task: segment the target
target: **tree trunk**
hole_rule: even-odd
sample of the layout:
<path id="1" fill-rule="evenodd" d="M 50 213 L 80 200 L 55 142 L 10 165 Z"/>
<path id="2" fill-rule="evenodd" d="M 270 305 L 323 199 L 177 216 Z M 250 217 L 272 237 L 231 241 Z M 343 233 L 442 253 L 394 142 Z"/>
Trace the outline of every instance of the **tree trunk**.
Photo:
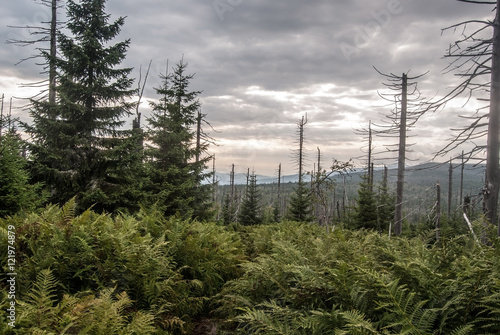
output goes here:
<path id="1" fill-rule="evenodd" d="M 299 163 L 298 161 L 299 167 L 299 184 L 302 183 L 303 163 L 303 152 L 304 132 L 304 126 L 307 122 L 307 119 L 305 120 L 303 115 L 301 122 L 299 124 Z"/>
<path id="2" fill-rule="evenodd" d="M 461 165 L 461 169 L 460 186 L 460 196 L 459 198 L 461 208 L 463 204 L 463 191 L 464 173 L 464 151 L 462 151 L 461 160 L 462 160 Z"/>
<path id="3" fill-rule="evenodd" d="M 56 94 L 55 90 L 56 84 L 56 67 L 55 63 L 56 53 L 57 52 L 56 48 L 57 26 L 57 0 L 52 0 L 51 7 L 52 15 L 51 19 L 50 34 L 50 49 L 49 72 L 49 103 L 55 104 L 56 100 Z"/>
<path id="4" fill-rule="evenodd" d="M 449 219 L 451 217 L 452 199 L 452 192 L 453 174 L 453 170 L 452 161 L 450 158 L 449 173 L 449 180 L 448 187 L 449 185 L 448 192 L 448 202 L 447 213 Z"/>
<path id="5" fill-rule="evenodd" d="M 399 134 L 399 144 L 398 167 L 397 185 L 396 196 L 396 200 L 394 230 L 395 235 L 400 236 L 402 233 L 402 208 L 403 202 L 404 180 L 405 161 L 406 149 L 407 113 L 407 75 L 403 73 L 402 80 L 402 91 L 401 112 L 401 116 Z"/>
<path id="6" fill-rule="evenodd" d="M 369 126 L 369 131 L 368 150 L 368 183 L 370 191 L 371 192 L 373 192 L 373 181 L 374 183 L 373 176 L 373 172 L 372 153 L 372 134 L 371 125 L 371 121 L 370 119 Z"/>
<path id="7" fill-rule="evenodd" d="M 279 211 L 280 216 L 281 214 L 281 162 L 279 165 L 278 173 L 278 177 L 277 194 L 277 203 L 276 205 Z"/>
<path id="8" fill-rule="evenodd" d="M 439 242 L 440 238 L 440 227 L 441 207 L 441 190 L 439 182 L 438 182 L 436 186 L 436 193 L 437 191 L 436 200 L 436 242 Z"/>
<path id="9" fill-rule="evenodd" d="M 202 117 L 203 117 L 200 111 L 198 111 L 197 119 L 197 123 L 196 142 L 196 152 L 195 159 L 196 163 L 199 163 L 201 151 L 201 125 Z"/>
<path id="10" fill-rule="evenodd" d="M 496 15 L 495 19 L 493 23 L 494 28 L 493 41 L 493 50 L 491 70 L 490 108 L 489 113 L 486 172 L 484 196 L 485 212 L 486 216 L 492 224 L 498 225 L 498 234 L 500 237 L 500 224 L 498 224 L 497 213 L 498 194 L 500 187 L 499 153 L 500 147 L 500 0 L 497 0 Z"/>

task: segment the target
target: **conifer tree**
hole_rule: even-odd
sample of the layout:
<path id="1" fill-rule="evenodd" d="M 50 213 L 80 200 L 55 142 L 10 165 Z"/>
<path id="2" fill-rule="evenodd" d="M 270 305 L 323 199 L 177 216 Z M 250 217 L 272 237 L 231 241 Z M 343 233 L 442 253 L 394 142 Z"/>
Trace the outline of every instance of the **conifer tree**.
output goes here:
<path id="1" fill-rule="evenodd" d="M 286 218 L 293 221 L 304 222 L 312 222 L 314 219 L 313 215 L 312 200 L 312 195 L 307 183 L 301 180 L 298 184 L 293 193 L 290 199 L 289 206 L 288 206 Z"/>
<path id="2" fill-rule="evenodd" d="M 235 215 L 236 209 L 234 205 L 234 202 L 231 197 L 229 193 L 227 193 L 224 198 L 224 200 L 222 208 L 222 222 L 224 225 L 228 225 L 235 221 Z"/>
<path id="3" fill-rule="evenodd" d="M 184 217 L 191 217 L 206 218 L 209 214 L 211 189 L 209 185 L 202 185 L 203 180 L 210 177 L 210 173 L 203 172 L 212 157 L 203 157 L 199 155 L 207 150 L 207 144 L 197 143 L 196 131 L 198 112 L 200 105 L 198 98 L 201 91 L 188 91 L 189 84 L 194 75 L 187 75 L 185 71 L 188 64 L 181 60 L 174 68 L 172 73 L 161 75 L 162 83 L 160 87 L 155 89 L 160 98 L 158 102 L 151 103 L 153 110 L 148 120 L 150 127 L 148 137 L 150 144 L 147 155 L 150 161 L 150 174 L 151 184 L 149 190 L 152 201 L 157 203 L 162 208 L 166 215 L 174 215 L 178 213 Z"/>
<path id="4" fill-rule="evenodd" d="M 105 13 L 105 0 L 83 0 L 77 3 L 69 0 L 67 4 L 67 12 L 68 22 L 66 27 L 69 34 L 59 33 L 59 57 L 48 61 L 55 64 L 58 71 L 57 102 L 33 101 L 31 112 L 34 124 L 26 127 L 32 138 L 32 152 L 38 177 L 50 187 L 52 202 L 63 203 L 76 195 L 80 209 L 93 205 L 96 210 L 112 211 L 123 206 L 121 195 L 124 185 L 130 186 L 131 178 L 126 178 L 131 174 L 130 159 L 127 148 L 129 139 L 128 134 L 120 129 L 124 122 L 122 118 L 130 113 L 134 105 L 125 101 L 135 93 L 131 88 L 132 80 L 128 78 L 132 68 L 117 68 L 124 59 L 131 41 L 127 40 L 114 44 L 110 43 L 119 35 L 125 19 L 121 17 L 109 24 L 110 15 Z"/>
<path id="5" fill-rule="evenodd" d="M 13 131 L 10 131 L 5 134 L 0 133 L 0 217 L 4 217 L 8 215 L 12 215 L 21 210 L 31 210 L 41 203 L 41 198 L 39 193 L 40 189 L 39 185 L 30 185 L 29 181 L 30 177 L 27 168 L 27 160 L 21 155 L 22 143 L 20 136 Z"/>
<path id="6" fill-rule="evenodd" d="M 372 184 L 371 184 L 369 175 L 362 176 L 362 180 L 359 185 L 358 194 L 358 199 L 357 204 L 355 208 L 354 219 L 354 223 L 357 228 L 374 229 L 378 229 L 377 210 L 377 201 L 373 192 Z"/>
<path id="7" fill-rule="evenodd" d="M 244 200 L 242 202 L 238 217 L 239 224 L 250 226 L 248 225 L 254 225 L 262 223 L 261 207 L 260 202 L 260 193 L 257 184 L 256 180 L 256 176 L 253 172 L 250 176 L 249 182 Z"/>
<path id="8" fill-rule="evenodd" d="M 378 191 L 377 201 L 378 223 L 378 230 L 385 232 L 388 230 L 391 223 L 394 217 L 395 201 L 395 196 L 389 191 L 388 184 L 388 172 L 387 167 L 384 167 L 384 171 L 382 183 L 380 185 Z"/>

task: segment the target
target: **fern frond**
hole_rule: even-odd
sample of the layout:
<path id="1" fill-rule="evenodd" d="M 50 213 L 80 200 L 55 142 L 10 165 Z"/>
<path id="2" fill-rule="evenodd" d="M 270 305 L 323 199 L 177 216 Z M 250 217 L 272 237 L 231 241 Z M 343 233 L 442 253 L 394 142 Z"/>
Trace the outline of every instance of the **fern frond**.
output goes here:
<path id="1" fill-rule="evenodd" d="M 347 323 L 342 327 L 342 331 L 346 331 L 346 334 L 358 335 L 379 334 L 374 325 L 370 320 L 368 320 L 364 314 L 356 310 L 351 310 L 340 313 Z"/>
<path id="2" fill-rule="evenodd" d="M 19 318 L 21 323 L 25 323 L 33 327 L 44 328 L 49 328 L 56 320 L 56 314 L 53 307 L 57 302 L 56 288 L 58 287 L 58 282 L 50 269 L 44 269 L 39 273 L 35 282 L 24 300 L 19 302 L 21 312 Z"/>
<path id="3" fill-rule="evenodd" d="M 305 334 L 298 329 L 290 325 L 293 324 L 295 319 L 300 319 L 301 315 L 299 312 L 280 307 L 274 302 L 268 302 L 261 305 L 260 307 L 265 309 L 243 309 L 244 313 L 236 318 L 235 320 L 239 322 L 241 328 L 246 334 L 250 333 L 255 334 L 284 335 Z"/>
<path id="4" fill-rule="evenodd" d="M 465 326 L 461 326 L 453 330 L 449 335 L 469 335 L 473 334 L 473 331 L 474 329 L 472 325 L 463 325 Z"/>
<path id="5" fill-rule="evenodd" d="M 148 313 L 137 312 L 134 316 L 131 322 L 127 325 L 123 331 L 123 334 L 143 334 L 154 333 L 156 330 L 154 326 L 154 316 Z"/>
<path id="6" fill-rule="evenodd" d="M 395 280 L 385 286 L 383 290 L 378 295 L 380 300 L 378 301 L 379 309 L 383 310 L 385 315 L 380 324 L 385 324 L 384 329 L 393 329 L 397 331 L 401 334 L 431 334 L 434 322 L 437 316 L 437 311 L 423 308 L 427 303 L 427 301 L 419 299 L 415 292 L 409 292 L 405 285 L 399 285 L 399 280 Z"/>
<path id="7" fill-rule="evenodd" d="M 76 197 L 74 197 L 64 204 L 60 210 L 60 213 L 61 223 L 66 224 L 70 222 L 75 218 L 76 208 Z"/>

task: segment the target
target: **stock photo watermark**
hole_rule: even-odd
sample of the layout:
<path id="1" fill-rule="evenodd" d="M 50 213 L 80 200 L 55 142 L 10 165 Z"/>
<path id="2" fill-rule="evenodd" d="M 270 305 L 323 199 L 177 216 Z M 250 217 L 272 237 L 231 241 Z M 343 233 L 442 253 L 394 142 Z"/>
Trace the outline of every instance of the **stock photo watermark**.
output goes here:
<path id="1" fill-rule="evenodd" d="M 17 275 L 16 270 L 16 239 L 15 228 L 12 224 L 8 226 L 7 259 L 7 266 L 9 273 L 7 273 L 7 292 L 8 306 L 6 310 L 7 312 L 8 325 L 13 328 L 15 328 L 16 318 L 16 279 Z"/>
<path id="2" fill-rule="evenodd" d="M 367 43 L 382 29 L 387 27 L 392 23 L 393 17 L 402 13 L 404 9 L 404 3 L 411 2 L 414 0 L 389 0 L 384 8 L 376 11 L 372 10 L 370 13 L 373 19 L 368 22 L 362 27 L 358 27 L 354 29 L 354 35 L 352 43 L 343 42 L 339 44 L 339 46 L 344 56 L 348 63 L 352 62 L 352 58 L 359 55 L 363 46 Z"/>
<path id="3" fill-rule="evenodd" d="M 9 28 L 6 42 L 9 44 L 15 54 L 22 54 L 23 47 L 31 45 L 44 38 L 40 37 L 40 36 L 46 33 L 46 27 L 42 26 L 51 20 L 51 15 L 48 8 L 49 7 L 41 6 L 33 15 L 31 19 L 25 17 L 19 18 L 19 23 L 7 27 Z"/>
<path id="4" fill-rule="evenodd" d="M 234 11 L 236 7 L 240 6 L 243 2 L 243 0 L 215 0 L 211 3 L 216 13 L 221 21 L 224 21 L 227 13 L 230 13 Z"/>

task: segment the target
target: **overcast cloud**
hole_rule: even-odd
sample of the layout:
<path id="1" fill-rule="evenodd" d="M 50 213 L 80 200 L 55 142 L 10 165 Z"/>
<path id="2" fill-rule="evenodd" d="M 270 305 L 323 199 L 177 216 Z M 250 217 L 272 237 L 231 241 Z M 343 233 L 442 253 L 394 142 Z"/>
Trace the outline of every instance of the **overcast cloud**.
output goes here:
<path id="1" fill-rule="evenodd" d="M 346 160 L 362 155 L 363 140 L 353 129 L 367 127 L 369 120 L 378 121 L 382 112 L 390 110 L 377 95 L 377 90 L 384 90 L 383 78 L 374 71 L 373 65 L 383 72 L 419 74 L 429 71 L 418 85 L 427 98 L 443 94 L 458 81 L 453 75 L 442 75 L 448 61 L 442 58 L 449 44 L 459 37 L 459 32 L 441 34 L 441 29 L 467 19 L 491 18 L 491 6 L 466 4 L 451 0 L 267 0 L 162 0 L 108 0 L 107 11 L 112 17 L 127 16 L 119 40 L 130 38 L 131 44 L 124 66 L 134 67 L 134 76 L 139 77 L 139 66 L 146 67 L 151 58 L 153 63 L 144 101 L 141 108 L 145 115 L 149 110 L 147 100 L 155 99 L 153 87 L 158 86 L 158 74 L 165 71 L 167 58 L 171 67 L 183 57 L 189 63 L 188 72 L 196 74 L 191 86 L 192 90 L 201 90 L 202 111 L 218 133 L 207 129 L 218 142 L 220 147 L 211 147 L 211 152 L 216 154 L 218 172 L 228 171 L 233 162 L 241 172 L 253 167 L 258 174 L 274 175 L 279 163 L 283 164 L 285 173 L 294 174 L 294 165 L 291 158 L 296 122 L 307 113 L 309 122 L 305 130 L 311 170 L 316 147 L 320 147 L 325 160 Z M 457 102 L 436 114 L 425 116 L 411 133 L 418 137 L 411 157 L 422 162 L 431 158 L 433 152 L 440 149 L 451 135 L 449 128 L 457 127 L 459 120 L 456 114 L 465 112 Z M 33 92 L 18 85 L 39 79 L 41 70 L 33 60 L 14 66 L 16 62 L 36 52 L 30 47 L 23 48 L 6 44 L 0 51 L 0 93 L 5 93 L 6 97 L 27 97 Z M 2 40 L 23 37 L 24 32 L 6 25 L 35 25 L 48 18 L 47 10 L 30 0 L 3 1 L 0 14 L 3 24 L 1 36 Z M 375 146 L 383 151 L 383 141 L 376 138 Z M 26 120 L 26 112 L 14 110 L 15 114 Z M 23 104 L 15 98 L 15 106 Z"/>

